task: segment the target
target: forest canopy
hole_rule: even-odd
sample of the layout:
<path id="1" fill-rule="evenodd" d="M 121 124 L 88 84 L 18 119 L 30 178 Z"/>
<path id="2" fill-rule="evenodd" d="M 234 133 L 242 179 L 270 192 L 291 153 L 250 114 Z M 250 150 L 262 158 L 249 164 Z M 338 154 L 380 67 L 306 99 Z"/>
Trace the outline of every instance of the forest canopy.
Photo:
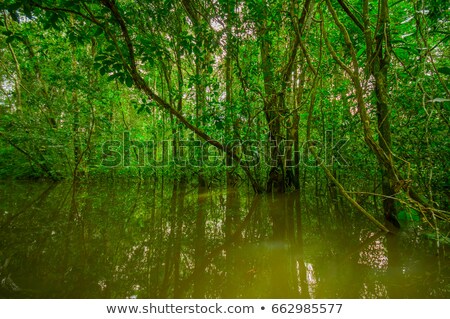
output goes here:
<path id="1" fill-rule="evenodd" d="M 427 220 L 449 220 L 448 139 L 450 92 L 449 6 L 447 1 L 432 0 L 396 1 L 311 0 L 297 1 L 262 0 L 228 1 L 223 0 L 81 1 L 64 0 L 22 1 L 5 0 L 0 5 L 0 81 L 0 178 L 92 179 L 169 177 L 185 181 L 194 179 L 206 187 L 223 181 L 232 186 L 248 183 L 256 193 L 300 190 L 316 183 L 324 184 L 332 198 L 343 197 L 356 209 L 371 217 L 364 205 L 366 196 L 378 196 L 386 218 L 394 223 L 399 211 L 408 206 Z"/>

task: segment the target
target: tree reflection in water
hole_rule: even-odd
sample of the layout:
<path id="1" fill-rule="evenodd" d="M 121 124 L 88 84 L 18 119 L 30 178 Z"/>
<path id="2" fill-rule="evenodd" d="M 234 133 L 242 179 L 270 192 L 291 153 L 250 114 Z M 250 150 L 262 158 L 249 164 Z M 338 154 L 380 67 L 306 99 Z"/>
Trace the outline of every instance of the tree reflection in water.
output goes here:
<path id="1" fill-rule="evenodd" d="M 431 243 L 412 233 L 389 235 L 374 232 L 373 227 L 344 207 L 338 209 L 327 200 L 298 193 L 271 195 L 255 195 L 245 189 L 226 188 L 212 189 L 193 187 L 178 182 L 167 185 L 152 183 L 111 182 L 107 187 L 103 184 L 59 184 L 4 182 L 0 187 L 2 200 L 0 204 L 0 296 L 18 298 L 377 298 L 445 298 L 450 296 L 448 257 L 434 255 L 435 250 Z"/>

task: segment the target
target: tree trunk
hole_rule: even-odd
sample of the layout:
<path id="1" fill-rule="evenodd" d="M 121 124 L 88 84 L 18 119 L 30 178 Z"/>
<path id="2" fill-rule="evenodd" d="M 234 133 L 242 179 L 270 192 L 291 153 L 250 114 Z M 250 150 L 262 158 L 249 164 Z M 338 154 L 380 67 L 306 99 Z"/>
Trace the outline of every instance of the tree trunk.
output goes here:
<path id="1" fill-rule="evenodd" d="M 390 37 L 388 0 L 382 0 L 380 4 L 380 8 L 377 27 L 380 31 L 375 37 L 375 44 L 371 66 L 371 72 L 375 80 L 375 93 L 377 100 L 376 104 L 377 110 L 377 122 L 379 141 L 379 146 L 391 162 L 393 161 L 392 156 L 391 128 L 390 123 L 391 112 L 388 102 L 388 91 L 387 76 L 390 60 Z M 396 214 L 395 201 L 393 197 L 395 194 L 393 183 L 395 180 L 394 172 L 387 169 L 383 163 L 380 163 L 381 176 L 382 180 L 382 191 L 384 196 L 382 201 L 384 214 L 387 221 L 391 222 L 396 227 L 400 226 L 396 218 Z"/>
<path id="2" fill-rule="evenodd" d="M 263 76 L 265 96 L 264 103 L 264 112 L 269 130 L 268 137 L 269 143 L 270 169 L 266 187 L 267 193 L 276 190 L 280 192 L 285 192 L 285 175 L 280 151 L 280 147 L 282 139 L 280 117 L 280 107 L 282 103 L 281 99 L 278 99 L 274 86 L 274 80 L 273 63 L 271 55 L 271 42 L 267 22 L 267 10 L 265 2 L 264 4 L 262 21 L 263 25 L 260 31 L 261 35 L 261 45 L 260 49 L 261 53 L 261 64 Z"/>

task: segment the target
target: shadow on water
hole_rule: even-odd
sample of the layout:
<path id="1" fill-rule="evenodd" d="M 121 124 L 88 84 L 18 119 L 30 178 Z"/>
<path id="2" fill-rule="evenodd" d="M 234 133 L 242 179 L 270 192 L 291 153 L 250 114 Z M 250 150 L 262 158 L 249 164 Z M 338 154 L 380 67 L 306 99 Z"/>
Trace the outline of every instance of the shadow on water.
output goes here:
<path id="1" fill-rule="evenodd" d="M 380 234 L 369 224 L 351 211 L 329 202 L 324 198 L 297 193 L 278 195 L 255 195 L 244 189 L 215 189 L 193 188 L 177 182 L 167 185 L 124 182 L 109 184 L 58 184 L 3 182 L 0 186 L 0 297 L 5 298 L 446 298 L 450 297 L 450 265 L 446 246 L 438 256 L 433 243 L 416 234 L 412 228 L 395 235 Z"/>

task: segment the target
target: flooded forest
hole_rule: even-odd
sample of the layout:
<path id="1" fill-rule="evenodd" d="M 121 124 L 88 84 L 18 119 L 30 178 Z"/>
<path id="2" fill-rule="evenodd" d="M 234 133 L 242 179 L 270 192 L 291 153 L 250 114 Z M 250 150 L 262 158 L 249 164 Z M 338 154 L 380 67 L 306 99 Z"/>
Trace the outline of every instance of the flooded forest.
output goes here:
<path id="1" fill-rule="evenodd" d="M 450 298 L 449 120 L 450 108 L 450 6 L 444 0 L 286 0 L 163 0 L 141 1 L 119 0 L 5 0 L 0 3 L 0 298 Z"/>

